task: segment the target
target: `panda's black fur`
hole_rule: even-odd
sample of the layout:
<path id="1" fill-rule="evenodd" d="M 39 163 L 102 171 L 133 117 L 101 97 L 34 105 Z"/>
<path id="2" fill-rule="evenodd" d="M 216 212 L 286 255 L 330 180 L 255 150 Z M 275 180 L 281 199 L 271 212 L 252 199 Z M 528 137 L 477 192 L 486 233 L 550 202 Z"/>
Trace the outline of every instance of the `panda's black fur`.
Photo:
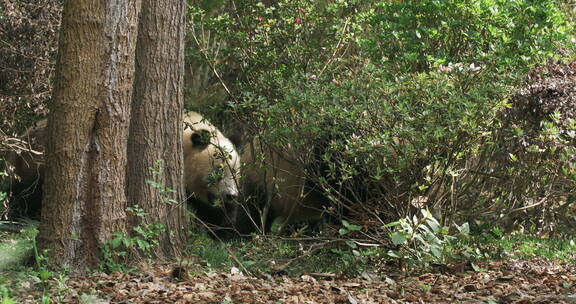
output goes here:
<path id="1" fill-rule="evenodd" d="M 236 210 L 233 224 L 235 229 L 245 234 L 252 232 L 269 232 L 274 224 L 281 233 L 290 225 L 304 222 L 314 224 L 320 223 L 328 201 L 319 187 L 306 178 L 305 169 L 297 164 L 286 156 L 267 145 L 262 143 L 258 138 L 244 145 L 242 153 L 242 194 L 240 210 Z"/>

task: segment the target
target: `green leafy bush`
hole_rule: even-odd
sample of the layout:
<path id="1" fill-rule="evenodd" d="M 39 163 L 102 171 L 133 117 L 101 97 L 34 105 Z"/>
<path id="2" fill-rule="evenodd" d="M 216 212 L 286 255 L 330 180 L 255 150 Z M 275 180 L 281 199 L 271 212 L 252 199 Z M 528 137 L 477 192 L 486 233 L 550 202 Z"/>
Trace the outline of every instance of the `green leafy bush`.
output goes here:
<path id="1" fill-rule="evenodd" d="M 370 58 L 376 62 L 386 65 L 400 73 L 426 71 L 449 62 L 482 65 L 503 72 L 513 67 L 522 68 L 551 56 L 558 42 L 566 38 L 570 30 L 561 11 L 554 0 L 533 1 L 525 0 L 440 0 L 422 1 L 411 0 L 407 1 L 381 1 L 376 4 L 374 9 L 362 15 L 367 25 L 368 38 L 361 39 L 361 44 L 368 53 Z"/>
<path id="2" fill-rule="evenodd" d="M 465 238 L 469 235 L 469 227 L 467 222 L 461 225 L 455 225 L 457 233 L 451 234 L 449 228 L 440 224 L 436 218 L 427 210 L 421 210 L 420 216 L 416 216 L 404 218 L 385 226 L 393 229 L 390 235 L 391 242 L 396 245 L 396 249 L 388 251 L 388 255 L 393 258 L 399 259 L 403 262 L 407 262 L 413 266 L 429 266 L 430 263 L 437 263 L 446 264 L 460 257 L 461 253 L 454 250 L 458 240 Z"/>
<path id="3" fill-rule="evenodd" d="M 483 187 L 495 182 L 489 171 L 502 153 L 500 145 L 495 143 L 506 120 L 501 113 L 509 106 L 508 101 L 521 83 L 521 76 L 532 66 L 554 56 L 557 46 L 569 46 L 570 29 L 561 11 L 553 1 L 450 0 L 446 1 L 322 1 L 299 0 L 267 2 L 236 1 L 234 6 L 223 5 L 220 12 L 208 14 L 194 6 L 190 10 L 193 35 L 198 47 L 190 53 L 204 58 L 230 96 L 224 108 L 232 110 L 251 132 L 258 132 L 265 141 L 288 153 L 284 156 L 305 168 L 310 179 L 320 186 L 335 205 L 350 210 L 356 218 L 369 223 L 384 223 L 413 214 L 422 208 L 429 208 L 441 219 L 454 215 L 477 215 L 468 208 L 483 207 L 486 211 L 494 200 L 506 200 L 507 194 L 501 187 L 497 193 Z M 381 238 L 386 234 L 381 224 L 370 226 Z M 222 41 L 217 49 L 206 48 L 208 41 Z"/>
<path id="4" fill-rule="evenodd" d="M 522 229 L 527 232 L 566 234 L 576 226 L 576 210 L 574 202 L 573 190 L 576 184 L 576 168 L 573 161 L 576 156 L 576 94 L 573 89 L 576 73 L 572 69 L 573 63 L 550 62 L 531 71 L 526 77 L 530 82 L 512 97 L 510 108 L 502 112 L 498 131 L 494 133 L 494 144 L 489 152 L 494 156 L 481 170 L 482 174 L 491 177 L 482 181 L 478 188 L 490 189 L 491 191 L 475 191 L 475 196 L 480 200 L 493 202 L 491 208 L 498 211 L 502 223 L 506 229 Z"/>

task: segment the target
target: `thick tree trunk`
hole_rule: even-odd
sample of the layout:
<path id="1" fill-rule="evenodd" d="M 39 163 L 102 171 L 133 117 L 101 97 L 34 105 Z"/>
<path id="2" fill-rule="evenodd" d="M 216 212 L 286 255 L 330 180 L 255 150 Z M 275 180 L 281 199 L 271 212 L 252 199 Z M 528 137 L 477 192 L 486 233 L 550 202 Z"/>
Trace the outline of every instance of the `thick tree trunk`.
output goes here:
<path id="1" fill-rule="evenodd" d="M 168 229 L 160 238 L 160 250 L 155 252 L 158 256 L 173 257 L 178 256 L 187 234 L 187 224 L 185 215 L 186 207 L 184 201 L 182 176 L 183 168 L 182 135 L 183 82 L 184 52 L 184 16 L 185 0 L 143 0 L 140 18 L 138 41 L 136 53 L 136 71 L 128 151 L 129 159 L 127 175 L 128 182 L 127 195 L 130 204 L 137 204 L 144 209 L 147 215 L 143 220 L 147 223 L 158 222 L 163 223 Z M 145 182 L 151 180 L 165 187 L 177 191 L 162 193 L 161 189 Z M 159 173 L 155 173 L 148 168 L 161 168 Z M 181 203 L 176 204 L 166 202 L 167 198 Z"/>
<path id="2" fill-rule="evenodd" d="M 65 0 L 61 29 L 52 106 L 47 129 L 46 164 L 42 217 L 38 239 L 39 247 L 49 249 L 49 261 L 56 265 L 68 265 L 81 272 L 87 266 L 93 266 L 99 261 L 100 249 L 103 243 L 111 238 L 111 233 L 126 231 L 126 217 L 125 172 L 127 160 L 126 153 L 134 68 L 134 52 L 137 34 L 137 19 L 140 7 L 140 0 Z"/>

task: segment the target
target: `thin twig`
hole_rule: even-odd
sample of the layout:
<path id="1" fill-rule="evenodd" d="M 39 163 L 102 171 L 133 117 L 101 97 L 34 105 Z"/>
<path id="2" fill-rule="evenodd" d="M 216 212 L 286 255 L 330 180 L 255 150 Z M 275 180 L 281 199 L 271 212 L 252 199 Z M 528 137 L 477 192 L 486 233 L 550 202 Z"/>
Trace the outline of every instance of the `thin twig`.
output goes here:
<path id="1" fill-rule="evenodd" d="M 331 57 L 326 64 L 319 73 L 318 78 L 320 78 L 326 69 L 334 60 L 338 51 L 339 50 L 344 39 L 344 35 L 348 26 L 351 17 L 347 17 L 344 25 L 342 29 L 341 36 L 333 52 Z"/>
<path id="2" fill-rule="evenodd" d="M 289 260 L 289 261 L 281 265 L 274 267 L 273 266 L 273 270 L 278 272 L 282 271 L 292 264 L 294 262 L 310 256 L 314 254 L 320 250 L 328 246 L 330 246 L 339 243 L 344 243 L 344 240 L 338 239 L 336 240 L 328 241 L 324 243 L 312 245 L 310 250 L 301 255 Z"/>

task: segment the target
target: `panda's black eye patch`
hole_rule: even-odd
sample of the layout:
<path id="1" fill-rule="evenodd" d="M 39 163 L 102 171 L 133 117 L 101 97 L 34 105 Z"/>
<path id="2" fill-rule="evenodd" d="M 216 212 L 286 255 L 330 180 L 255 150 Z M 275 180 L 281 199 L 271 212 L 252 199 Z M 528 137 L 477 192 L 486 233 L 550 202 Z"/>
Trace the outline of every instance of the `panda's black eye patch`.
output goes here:
<path id="1" fill-rule="evenodd" d="M 198 148 L 203 149 L 207 147 L 210 144 L 211 134 L 208 130 L 199 130 L 191 135 L 191 140 L 194 148 Z"/>

